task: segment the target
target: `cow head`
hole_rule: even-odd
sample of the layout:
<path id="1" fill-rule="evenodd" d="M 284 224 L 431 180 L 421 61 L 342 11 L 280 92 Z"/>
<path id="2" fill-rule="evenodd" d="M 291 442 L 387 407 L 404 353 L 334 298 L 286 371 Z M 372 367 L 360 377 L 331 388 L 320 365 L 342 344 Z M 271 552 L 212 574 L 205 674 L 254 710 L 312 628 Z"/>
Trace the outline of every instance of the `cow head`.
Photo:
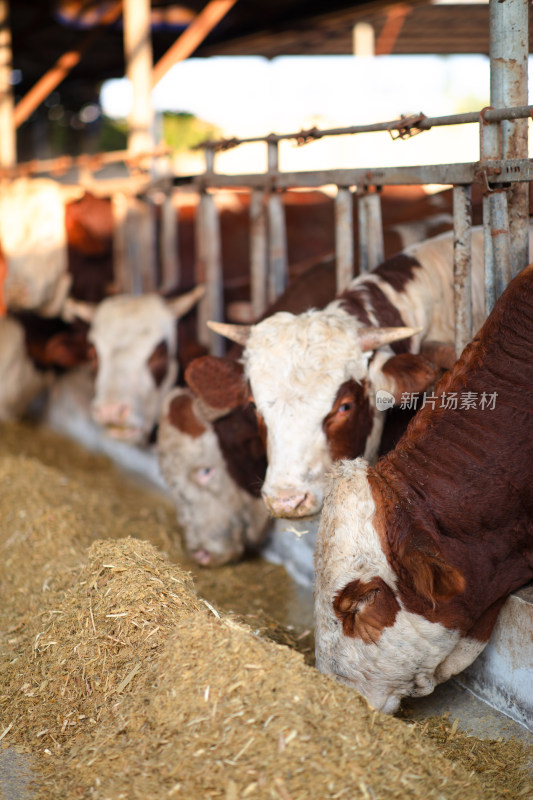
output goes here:
<path id="1" fill-rule="evenodd" d="M 264 431 L 268 458 L 268 468 L 263 489 L 263 498 L 271 515 L 279 517 L 304 517 L 320 512 L 323 498 L 325 474 L 335 460 L 363 455 L 373 461 L 377 455 L 385 414 L 376 408 L 375 393 L 377 389 L 387 390 L 398 403 L 403 391 L 418 391 L 433 382 L 436 372 L 422 357 L 409 354 L 395 357 L 388 344 L 393 341 L 409 337 L 415 332 L 412 328 L 363 328 L 355 318 L 337 309 L 320 311 L 312 310 L 296 316 L 282 311 L 251 327 L 210 324 L 214 329 L 246 345 L 244 352 L 245 379 L 231 388 L 231 395 L 246 397 L 246 379 L 249 383 L 249 398 L 255 405 L 260 427 Z M 221 382 L 217 389 L 222 394 L 225 385 Z"/>
<path id="2" fill-rule="evenodd" d="M 464 635 L 460 608 L 453 603 L 464 592 L 465 582 L 461 573 L 446 562 L 435 543 L 425 535 L 415 518 L 396 549 L 391 553 L 387 535 L 383 536 L 382 523 L 368 476 L 368 464 L 362 459 L 336 464 L 331 473 L 320 525 L 315 554 L 315 623 L 316 663 L 319 670 L 333 675 L 340 681 L 357 689 L 376 708 L 392 714 L 398 709 L 402 697 L 428 695 L 436 685 L 463 669 L 474 660 L 486 643 Z"/>
<path id="3" fill-rule="evenodd" d="M 157 450 L 160 470 L 173 498 L 188 554 L 202 566 L 216 566 L 239 559 L 249 545 L 256 546 L 263 538 L 267 521 L 267 514 L 258 492 L 264 473 L 264 453 L 257 438 L 255 419 L 237 411 L 227 416 L 203 403 L 188 389 L 176 388 L 166 397 L 158 429 Z M 257 472 L 256 491 L 245 482 L 253 482 L 253 476 Z"/>
<path id="4" fill-rule="evenodd" d="M 96 307 L 88 336 L 91 343 L 90 355 L 96 375 L 92 414 L 95 421 L 103 427 L 110 436 L 136 444 L 145 444 L 158 420 L 164 396 L 174 384 L 178 373 L 176 320 L 190 309 L 203 293 L 203 286 L 170 302 L 155 294 L 137 296 L 123 295 L 107 298 Z"/>

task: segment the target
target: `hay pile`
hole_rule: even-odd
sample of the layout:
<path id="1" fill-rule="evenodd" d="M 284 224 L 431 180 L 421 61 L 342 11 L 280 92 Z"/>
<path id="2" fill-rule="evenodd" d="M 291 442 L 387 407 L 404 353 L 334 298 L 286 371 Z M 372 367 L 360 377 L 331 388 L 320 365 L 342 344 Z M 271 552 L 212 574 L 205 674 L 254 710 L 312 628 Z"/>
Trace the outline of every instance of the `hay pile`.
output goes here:
<path id="1" fill-rule="evenodd" d="M 291 800 L 302 798 L 396 798 L 493 800 L 533 797 L 533 787 L 517 762 L 500 772 L 513 781 L 507 785 L 488 771 L 476 776 L 475 739 L 449 760 L 419 727 L 373 712 L 357 694 L 306 665 L 302 654 L 264 639 L 265 628 L 249 627 L 198 597 L 189 574 L 148 543 L 132 536 L 165 541 L 165 511 L 145 493 L 113 483 L 95 472 L 87 482 L 31 458 L 0 453 L 0 590 L 5 601 L 0 618 L 0 744 L 32 753 L 40 774 L 37 796 L 49 800 L 59 797 L 110 800 L 160 797 Z M 492 750 L 494 760 L 505 758 L 505 750 Z M 451 741 L 448 729 L 444 751 Z"/>

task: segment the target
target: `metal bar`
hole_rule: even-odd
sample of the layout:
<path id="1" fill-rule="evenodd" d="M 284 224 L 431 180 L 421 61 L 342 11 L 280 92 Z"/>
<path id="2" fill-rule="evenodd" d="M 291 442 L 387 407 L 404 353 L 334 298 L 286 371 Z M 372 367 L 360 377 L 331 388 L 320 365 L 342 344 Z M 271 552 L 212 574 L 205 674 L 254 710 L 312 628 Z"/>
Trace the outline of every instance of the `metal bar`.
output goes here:
<path id="1" fill-rule="evenodd" d="M 267 220 L 265 198 L 264 193 L 260 190 L 255 190 L 250 193 L 250 249 L 251 271 L 251 300 L 254 319 L 258 319 L 263 313 L 268 305 L 267 290 L 268 263 L 267 254 Z"/>
<path id="2" fill-rule="evenodd" d="M 358 237 L 359 274 L 363 274 L 369 271 L 369 253 L 368 230 L 368 209 L 365 200 L 365 194 L 357 194 L 357 201 Z"/>
<path id="3" fill-rule="evenodd" d="M 275 189 L 282 190 L 293 188 L 311 188 L 332 184 L 343 186 L 421 185 L 426 184 L 457 185 L 472 184 L 486 172 L 488 181 L 495 186 L 510 183 L 533 180 L 533 159 L 511 159 L 506 161 L 501 160 L 432 165 L 421 165 L 402 167 L 347 169 L 337 169 L 316 171 L 284 172 L 269 176 L 264 173 L 234 175 L 214 174 L 207 181 L 205 176 L 192 176 L 185 181 L 182 177 L 173 181 L 177 185 L 189 184 L 201 188 L 208 186 L 212 188 L 267 188 L 271 186 Z"/>
<path id="4" fill-rule="evenodd" d="M 178 209 L 174 204 L 172 195 L 165 195 L 161 203 L 160 212 L 160 246 L 159 250 L 160 254 L 161 270 L 161 290 L 166 291 L 173 289 L 179 285 L 180 277 L 180 267 L 178 249 L 179 215 Z"/>
<path id="5" fill-rule="evenodd" d="M 77 49 L 68 51 L 62 55 L 51 69 L 47 71 L 17 104 L 14 111 L 15 126 L 19 127 L 64 79 L 79 62 L 85 52 L 96 40 L 100 35 L 105 26 L 110 24 L 118 18 L 122 10 L 122 0 L 118 0 L 102 17 L 99 26 L 82 38 Z"/>
<path id="6" fill-rule="evenodd" d="M 350 188 L 337 187 L 337 194 L 335 200 L 335 232 L 336 254 L 336 285 L 338 294 L 346 288 L 354 276 L 354 241 L 353 218 L 353 198 Z"/>
<path id="7" fill-rule="evenodd" d="M 490 31 L 490 84 L 491 106 L 498 108 L 510 107 L 528 103 L 528 21 L 528 0 L 490 0 L 489 9 Z M 527 184 L 517 183 L 510 188 L 507 199 L 509 218 L 511 265 L 511 277 L 529 263 L 528 229 L 529 215 L 529 190 Z M 501 158 L 528 158 L 528 125 L 527 118 L 501 121 Z M 502 265 L 501 269 L 506 270 L 508 265 Z"/>
<path id="8" fill-rule="evenodd" d="M 457 358 L 466 345 L 472 338 L 472 295 L 471 272 L 471 225 L 472 221 L 471 186 L 458 186 L 453 189 L 454 257 L 454 299 L 455 321 L 455 345 Z"/>
<path id="9" fill-rule="evenodd" d="M 12 67 L 12 49 L 11 34 L 9 24 L 9 0 L 0 0 L 0 165 L 4 167 L 12 167 L 16 162 L 16 130 L 14 120 L 14 103 L 13 88 L 10 82 Z"/>
<path id="10" fill-rule="evenodd" d="M 209 348 L 210 353 L 221 357 L 225 351 L 224 339 L 206 327 L 206 320 L 223 321 L 223 290 L 220 223 L 214 197 L 209 194 L 205 193 L 201 195 L 197 215 L 197 249 L 196 282 L 205 284 L 207 290 L 197 306 L 198 335 L 199 341 Z"/>
<path id="11" fill-rule="evenodd" d="M 154 114 L 152 100 L 152 86 L 151 79 L 153 63 L 151 32 L 150 0 L 124 0 L 124 12 L 123 16 L 124 26 L 124 51 L 126 63 L 126 75 L 130 79 L 133 89 L 133 106 L 128 118 L 128 149 L 132 154 L 152 149 L 154 145 L 153 130 Z"/>
<path id="12" fill-rule="evenodd" d="M 184 60 L 191 55 L 204 40 L 211 31 L 233 6 L 237 0 L 211 0 L 202 10 L 156 64 L 153 71 L 152 85 L 155 86 L 174 64 Z"/>
<path id="13" fill-rule="evenodd" d="M 511 248 L 509 219 L 507 197 L 507 191 L 492 192 L 489 198 L 490 221 L 495 277 L 495 299 L 499 297 L 504 290 L 511 278 Z"/>
<path id="14" fill-rule="evenodd" d="M 269 302 L 273 303 L 286 288 L 288 276 L 288 268 L 286 230 L 284 209 L 280 193 L 274 191 L 268 195 L 269 245 L 269 263 L 268 292 Z M 268 180 L 271 181 L 279 175 L 279 155 L 277 142 L 268 142 Z"/>
<path id="15" fill-rule="evenodd" d="M 265 136 L 223 139 L 204 143 L 198 147 L 209 145 L 224 150 L 246 143 L 269 142 L 277 142 L 285 140 L 295 139 L 302 145 L 327 136 L 333 136 L 375 132 L 382 132 L 401 131 L 405 130 L 408 117 L 402 118 L 390 121 L 320 130 L 316 128 L 283 134 L 271 133 Z M 497 108 L 436 117 L 430 117 L 420 114 L 415 127 L 419 130 L 427 130 L 436 127 L 460 124 L 479 123 L 481 114 L 490 122 L 505 120 L 526 119 L 533 116 L 533 106 L 521 105 L 516 107 L 504 108 Z"/>
<path id="16" fill-rule="evenodd" d="M 384 261 L 384 242 L 381 209 L 381 199 L 379 194 L 375 192 L 366 194 L 365 199 L 367 210 L 368 238 L 368 262 L 369 270 L 372 270 Z"/>
<path id="17" fill-rule="evenodd" d="M 485 289 L 485 317 L 489 315 L 493 308 L 496 300 L 496 285 L 495 268 L 492 237 L 489 195 L 483 195 L 483 220 L 484 242 L 484 255 L 485 273 L 484 277 Z"/>

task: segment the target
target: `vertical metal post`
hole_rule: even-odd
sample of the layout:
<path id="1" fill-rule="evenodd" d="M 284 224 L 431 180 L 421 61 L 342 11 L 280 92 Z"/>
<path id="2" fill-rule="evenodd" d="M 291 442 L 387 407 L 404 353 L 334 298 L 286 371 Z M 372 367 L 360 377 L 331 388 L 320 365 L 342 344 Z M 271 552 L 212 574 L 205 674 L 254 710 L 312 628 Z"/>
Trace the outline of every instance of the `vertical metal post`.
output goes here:
<path id="1" fill-rule="evenodd" d="M 338 294 L 343 291 L 354 277 L 354 241 L 353 218 L 353 201 L 350 187 L 337 187 L 337 194 L 335 200 L 335 235 L 336 257 L 336 286 Z"/>
<path id="2" fill-rule="evenodd" d="M 368 272 L 384 261 L 384 243 L 381 210 L 381 202 L 379 193 L 366 192 L 358 196 L 358 222 L 359 244 L 359 273 Z"/>
<path id="3" fill-rule="evenodd" d="M 16 152 L 16 130 L 14 116 L 14 101 L 12 87 L 10 81 L 12 66 L 12 59 L 11 36 L 9 24 L 9 0 L 0 0 L 0 167 L 11 167 L 15 165 L 17 159 Z"/>
<path id="4" fill-rule="evenodd" d="M 225 344 L 223 338 L 209 329 L 206 324 L 207 320 L 223 321 L 224 314 L 223 281 L 220 221 L 214 197 L 204 189 L 200 196 L 196 222 L 196 283 L 205 283 L 206 291 L 197 308 L 198 332 L 198 340 L 208 348 L 211 354 L 221 356 L 225 351 Z M 205 174 L 207 178 L 214 171 L 214 151 L 208 147 L 205 151 L 206 169 Z"/>
<path id="5" fill-rule="evenodd" d="M 128 120 L 128 150 L 133 155 L 151 152 L 154 146 L 153 133 L 154 116 L 152 102 L 152 69 L 153 65 L 151 35 L 151 7 L 150 0 L 124 0 L 123 7 L 124 37 L 124 49 L 126 64 L 126 73 L 131 82 L 133 90 L 133 105 Z M 126 257 L 134 276 L 131 282 L 137 286 L 140 275 L 141 291 L 151 290 L 156 284 L 156 224 L 154 210 L 150 201 L 134 204 L 134 215 L 135 224 L 130 230 L 130 234 L 136 241 L 127 244 Z"/>
<path id="6" fill-rule="evenodd" d="M 269 302 L 273 303 L 286 288 L 288 277 L 288 270 L 287 247 L 285 217 L 281 193 L 273 192 L 269 195 L 268 202 L 269 232 L 269 273 L 268 288 Z M 278 141 L 268 141 L 268 174 L 273 179 L 279 171 Z"/>
<path id="7" fill-rule="evenodd" d="M 368 239 L 369 235 L 368 226 L 368 211 L 365 199 L 366 195 L 358 193 L 357 198 L 358 241 L 359 270 L 359 274 L 363 274 L 369 271 L 369 243 Z"/>
<path id="8" fill-rule="evenodd" d="M 267 223 L 265 199 L 263 190 L 252 190 L 250 197 L 250 235 L 251 285 L 250 296 L 254 319 L 258 319 L 263 313 L 268 305 L 267 292 L 268 263 L 267 256 Z"/>
<path id="9" fill-rule="evenodd" d="M 162 290 L 169 290 L 178 286 L 180 279 L 180 268 L 178 252 L 178 243 L 179 217 L 178 208 L 174 205 L 172 191 L 162 199 L 160 210 L 160 248 L 161 274 L 161 286 Z"/>
<path id="10" fill-rule="evenodd" d="M 528 37 L 528 0 L 490 0 L 489 10 L 490 20 L 490 87 L 491 105 L 496 108 L 522 106 L 528 104 L 528 79 L 527 75 L 529 46 Z M 516 274 L 529 263 L 528 231 L 529 209 L 529 192 L 527 183 L 514 183 L 509 190 L 509 213 L 511 277 Z M 501 158 L 528 158 L 528 119 L 501 122 Z"/>
<path id="11" fill-rule="evenodd" d="M 472 295 L 471 272 L 471 225 L 472 221 L 471 186 L 455 186 L 453 190 L 454 255 L 454 297 L 455 319 L 455 350 L 458 357 L 466 345 L 472 338 Z"/>
<path id="12" fill-rule="evenodd" d="M 132 84 L 133 92 L 133 106 L 129 117 L 128 148 L 131 153 L 150 152 L 154 147 L 153 132 L 154 115 L 152 101 L 152 77 L 153 61 L 151 37 L 151 0 L 124 0 L 123 7 L 124 35 L 124 49 L 126 64 L 126 74 Z"/>
<path id="13" fill-rule="evenodd" d="M 368 193 L 365 198 L 367 209 L 368 239 L 369 269 L 373 269 L 384 261 L 384 242 L 381 209 L 381 199 L 379 193 Z"/>
<path id="14" fill-rule="evenodd" d="M 484 278 L 485 300 L 485 316 L 488 317 L 496 301 L 496 289 L 495 266 L 492 237 L 490 206 L 490 199 L 488 195 L 483 196 L 483 210 L 484 256 L 484 263 L 485 271 Z"/>

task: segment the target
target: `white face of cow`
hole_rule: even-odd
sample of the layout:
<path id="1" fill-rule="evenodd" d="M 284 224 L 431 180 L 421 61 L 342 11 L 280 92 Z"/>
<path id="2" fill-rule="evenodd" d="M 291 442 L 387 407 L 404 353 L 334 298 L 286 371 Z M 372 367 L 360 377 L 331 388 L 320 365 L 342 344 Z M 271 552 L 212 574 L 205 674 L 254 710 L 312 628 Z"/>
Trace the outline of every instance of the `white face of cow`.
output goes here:
<path id="1" fill-rule="evenodd" d="M 398 594 L 396 576 L 385 556 L 373 523 L 376 507 L 367 478 L 368 464 L 362 459 L 337 464 L 332 471 L 323 510 L 315 555 L 315 632 L 317 669 L 336 677 L 339 681 L 355 688 L 376 708 L 387 713 L 395 713 L 403 696 L 421 696 L 431 693 L 435 686 L 469 665 L 483 648 L 485 644 L 463 637 L 458 632 L 405 609 Z"/>
<path id="2" fill-rule="evenodd" d="M 187 389 L 175 389 L 166 399 L 158 430 L 157 451 L 160 470 L 173 498 L 188 554 L 202 566 L 217 566 L 241 558 L 248 544 L 257 545 L 263 537 L 268 516 L 261 498 L 254 497 L 238 486 L 229 473 L 216 434 Z"/>
<path id="3" fill-rule="evenodd" d="M 283 517 L 303 517 L 319 512 L 323 501 L 325 475 L 332 463 L 332 448 L 326 432 L 326 419 L 330 420 L 333 429 L 337 421 L 334 417 L 358 412 L 351 397 L 338 397 L 340 387 L 353 380 L 361 391 L 369 420 L 364 454 L 371 459 L 375 456 L 383 424 L 383 414 L 376 409 L 368 388 L 372 383 L 372 376 L 369 370 L 370 350 L 364 352 L 358 339 L 358 323 L 348 314 L 310 311 L 297 316 L 286 313 L 278 313 L 251 328 L 244 356 L 245 370 L 248 377 L 257 411 L 266 426 L 268 467 L 263 489 L 263 497 L 271 515 Z M 385 359 L 391 355 L 387 347 Z M 338 399 L 338 409 L 333 408 Z"/>
<path id="4" fill-rule="evenodd" d="M 178 373 L 176 322 L 175 315 L 162 298 L 154 294 L 141 296 L 118 296 L 105 299 L 97 307 L 88 337 L 94 346 L 97 358 L 97 370 L 92 413 L 95 421 L 103 427 L 110 436 L 136 444 L 145 443 L 158 419 L 163 398 L 175 382 Z"/>

